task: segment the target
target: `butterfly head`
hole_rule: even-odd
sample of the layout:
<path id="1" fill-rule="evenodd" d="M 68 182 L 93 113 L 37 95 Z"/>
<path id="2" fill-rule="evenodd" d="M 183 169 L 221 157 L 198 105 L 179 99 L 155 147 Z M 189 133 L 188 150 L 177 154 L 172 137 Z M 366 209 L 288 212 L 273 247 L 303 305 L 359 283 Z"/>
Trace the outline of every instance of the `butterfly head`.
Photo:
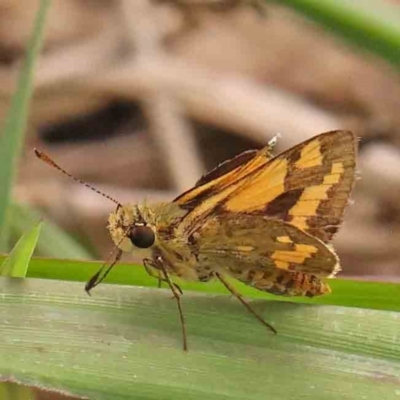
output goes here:
<path id="1" fill-rule="evenodd" d="M 156 240 L 154 221 L 154 217 L 150 209 L 144 205 L 133 205 L 129 204 L 124 206 L 119 205 L 114 212 L 110 214 L 108 227 L 111 236 L 115 244 L 124 251 L 132 251 L 133 247 L 141 249 L 147 249 L 152 247 Z"/>

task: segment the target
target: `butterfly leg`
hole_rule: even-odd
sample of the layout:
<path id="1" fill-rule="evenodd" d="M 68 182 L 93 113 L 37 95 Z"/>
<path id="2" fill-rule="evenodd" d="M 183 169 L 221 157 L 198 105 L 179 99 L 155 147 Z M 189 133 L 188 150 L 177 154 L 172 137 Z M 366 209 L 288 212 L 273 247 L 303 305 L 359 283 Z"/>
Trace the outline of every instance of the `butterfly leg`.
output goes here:
<path id="1" fill-rule="evenodd" d="M 164 276 L 163 281 L 167 282 L 177 302 L 181 325 L 182 330 L 183 344 L 183 350 L 186 351 L 188 350 L 187 343 L 187 339 L 186 326 L 180 299 L 182 293 L 181 289 L 177 285 L 173 283 L 169 275 L 163 260 L 161 256 L 157 256 L 155 260 L 154 259 L 154 264 L 157 269 L 161 270 Z"/>
<path id="2" fill-rule="evenodd" d="M 142 260 L 143 264 L 148 275 L 154 278 L 158 279 L 158 286 L 160 289 L 161 285 L 161 282 L 167 282 L 167 280 L 161 276 L 162 272 L 154 262 L 152 259 L 146 258 Z M 182 289 L 176 283 L 172 283 L 182 296 L 183 292 Z M 156 275 L 155 271 L 150 268 L 152 267 L 158 270 Z"/>
<path id="3" fill-rule="evenodd" d="M 255 316 L 261 323 L 274 333 L 276 334 L 277 332 L 275 328 L 264 320 L 243 298 L 236 290 L 223 276 L 216 272 L 215 275 L 230 292 L 247 308 L 249 312 Z"/>
<path id="4" fill-rule="evenodd" d="M 156 268 L 156 267 L 152 260 L 148 258 L 144 258 L 142 261 L 146 271 L 148 274 L 150 276 L 157 279 L 158 281 L 158 288 L 161 288 L 161 284 L 163 280 L 161 276 L 161 271 L 157 271 L 157 276 L 152 269 L 151 268 L 151 267 Z"/>
<path id="5" fill-rule="evenodd" d="M 121 259 L 122 255 L 122 250 L 118 249 L 117 248 L 117 252 L 113 261 L 109 264 L 108 262 L 104 264 L 103 265 L 99 271 L 93 276 L 90 279 L 86 284 L 85 286 L 85 290 L 90 296 L 90 290 L 92 289 L 102 282 L 107 276 L 116 263 Z"/>

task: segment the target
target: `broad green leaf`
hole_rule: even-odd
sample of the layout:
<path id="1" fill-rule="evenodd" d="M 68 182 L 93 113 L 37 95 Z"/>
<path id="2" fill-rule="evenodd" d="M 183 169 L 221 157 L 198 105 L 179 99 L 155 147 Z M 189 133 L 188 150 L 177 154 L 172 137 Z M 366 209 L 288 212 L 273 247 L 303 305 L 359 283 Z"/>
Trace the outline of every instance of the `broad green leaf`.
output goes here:
<path id="1" fill-rule="evenodd" d="M 369 400 L 398 398 L 400 387 L 400 313 L 333 306 L 297 304 L 273 301 L 257 300 L 251 303 L 278 331 L 277 335 L 271 334 L 248 313 L 235 299 L 225 295 L 208 295 L 186 292 L 183 299 L 188 331 L 189 352 L 183 352 L 180 327 L 175 302 L 167 290 L 110 285 L 102 285 L 92 297 L 87 296 L 79 283 L 30 279 L 20 280 L 2 278 L 0 282 L 0 318 L 3 322 L 3 331 L 0 337 L 0 378 L 5 379 L 11 376 L 21 383 L 66 390 L 76 394 L 98 400 L 141 399 L 219 399 L 244 399 L 248 400 L 269 399 L 360 399 Z"/>
<path id="2" fill-rule="evenodd" d="M 246 296 L 259 299 L 267 299 L 312 304 L 327 304 L 383 310 L 400 311 L 400 284 L 392 283 L 363 281 L 340 279 L 334 279 L 328 281 L 333 290 L 332 294 L 311 299 L 305 298 L 287 298 L 274 296 L 257 290 L 236 281 L 231 282 L 239 292 Z M 102 262 L 93 262 L 70 260 L 54 259 L 32 258 L 28 272 L 29 277 L 86 282 L 102 266 Z M 158 281 L 148 276 L 142 265 L 119 263 L 112 271 L 107 278 L 107 282 L 120 284 L 151 287 L 156 288 Z M 189 290 L 214 294 L 226 293 L 226 289 L 217 281 L 213 281 L 206 283 L 192 283 L 177 281 L 184 291 Z M 0 256 L 0 264 L 5 256 Z M 95 288 L 93 294 L 97 293 Z M 81 287 L 83 292 L 83 283 Z"/>
<path id="3" fill-rule="evenodd" d="M 36 246 L 40 233 L 42 223 L 38 223 L 38 224 L 22 235 L 11 252 L 4 261 L 0 269 L 0 276 L 18 277 L 22 278 L 26 276 L 31 258 Z"/>
<path id="4" fill-rule="evenodd" d="M 6 249 L 8 241 L 8 224 L 7 215 L 10 202 L 11 190 L 16 174 L 18 161 L 20 156 L 26 128 L 30 100 L 32 96 L 32 90 L 33 74 L 36 60 L 39 54 L 41 46 L 45 23 L 45 18 L 50 5 L 50 0 L 41 0 L 34 24 L 32 35 L 28 44 L 28 48 L 26 56 L 23 62 L 18 82 L 17 89 L 11 101 L 10 107 L 3 131 L 0 137 L 0 185 L 1 189 L 0 202 L 0 250 Z"/>

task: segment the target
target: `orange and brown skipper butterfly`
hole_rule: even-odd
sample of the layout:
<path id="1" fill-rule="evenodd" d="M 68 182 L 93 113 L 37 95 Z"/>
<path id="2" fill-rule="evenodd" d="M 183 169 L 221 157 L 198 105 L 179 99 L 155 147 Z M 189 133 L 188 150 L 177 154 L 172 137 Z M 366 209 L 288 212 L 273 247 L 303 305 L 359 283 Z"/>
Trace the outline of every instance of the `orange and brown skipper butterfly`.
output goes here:
<path id="1" fill-rule="evenodd" d="M 118 249 L 117 257 L 111 265 L 105 265 L 86 285 L 87 292 L 102 281 L 123 252 L 131 252 L 136 248 L 147 249 L 148 255 L 143 261 L 146 270 L 152 275 L 168 283 L 177 301 L 182 325 L 184 349 L 187 349 L 185 324 L 180 301 L 181 290 L 171 279 L 175 276 L 185 279 L 206 282 L 217 277 L 266 327 L 275 332 L 274 328 L 261 318 L 229 283 L 226 277 L 232 277 L 257 289 L 278 295 L 293 296 L 314 296 L 329 293 L 330 289 L 322 278 L 334 276 L 340 269 L 338 257 L 329 243 L 339 228 L 355 179 L 356 139 L 352 132 L 337 130 L 316 136 L 274 157 L 271 154 L 271 145 L 259 151 L 247 151 L 223 163 L 202 177 L 194 187 L 168 203 L 122 205 L 111 197 L 105 196 L 117 204 L 116 210 L 110 214 L 108 227 L 112 238 Z M 45 154 L 35 150 L 39 158 L 70 176 Z"/>

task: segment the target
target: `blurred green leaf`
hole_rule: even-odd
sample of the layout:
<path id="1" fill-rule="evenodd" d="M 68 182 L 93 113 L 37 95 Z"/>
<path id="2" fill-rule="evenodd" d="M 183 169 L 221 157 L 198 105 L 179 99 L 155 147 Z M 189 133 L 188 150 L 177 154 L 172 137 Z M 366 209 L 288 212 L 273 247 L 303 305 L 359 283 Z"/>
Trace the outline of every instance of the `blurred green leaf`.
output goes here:
<path id="1" fill-rule="evenodd" d="M 66 232 L 51 221 L 44 219 L 42 230 L 36 249 L 36 254 L 48 257 L 57 257 L 71 259 L 92 259 L 92 254 Z M 30 225 L 41 219 L 41 215 L 39 213 L 27 206 L 13 203 L 10 206 L 10 228 L 17 237 Z"/>
<path id="2" fill-rule="evenodd" d="M 283 4 L 294 8 L 305 15 L 329 28 L 335 33 L 342 36 L 365 49 L 374 53 L 384 58 L 399 67 L 400 63 L 400 6 L 376 0 L 360 0 L 356 1 L 342 0 L 283 0 L 278 3 Z"/>
<path id="3" fill-rule="evenodd" d="M 34 69 L 35 63 L 40 51 L 43 35 L 45 23 L 45 18 L 50 5 L 50 0 L 42 0 L 39 7 L 35 20 L 32 35 L 27 47 L 27 53 L 22 66 L 18 82 L 18 87 L 11 101 L 10 107 L 3 131 L 0 137 L 0 185 L 2 193 L 0 197 L 0 250 L 6 249 L 8 241 L 8 208 L 10 201 L 11 189 L 16 175 L 18 159 L 19 159 L 25 134 L 29 105 L 32 94 L 32 86 Z"/>
<path id="4" fill-rule="evenodd" d="M 20 238 L 11 252 L 4 261 L 0 269 L 0 276 L 18 277 L 22 278 L 26 276 L 28 269 L 29 263 L 36 246 L 40 233 L 42 223 L 38 223 L 38 224 L 28 231 L 23 234 Z"/>
<path id="5" fill-rule="evenodd" d="M 23 383 L 61 389 L 96 400 L 143 399 L 219 399 L 319 399 L 358 399 L 369 400 L 398 398 L 400 385 L 399 313 L 332 306 L 298 304 L 260 300 L 251 303 L 278 331 L 277 335 L 271 334 L 260 324 L 232 297 L 187 292 L 183 295 L 183 304 L 188 330 L 189 352 L 183 352 L 179 321 L 175 303 L 167 290 L 110 285 L 102 285 L 92 297 L 87 296 L 79 283 L 29 279 L 21 280 L 0 278 L 0 317 L 3 322 L 3 333 L 0 337 L 0 376 L 4 379 L 11 376 Z"/>

